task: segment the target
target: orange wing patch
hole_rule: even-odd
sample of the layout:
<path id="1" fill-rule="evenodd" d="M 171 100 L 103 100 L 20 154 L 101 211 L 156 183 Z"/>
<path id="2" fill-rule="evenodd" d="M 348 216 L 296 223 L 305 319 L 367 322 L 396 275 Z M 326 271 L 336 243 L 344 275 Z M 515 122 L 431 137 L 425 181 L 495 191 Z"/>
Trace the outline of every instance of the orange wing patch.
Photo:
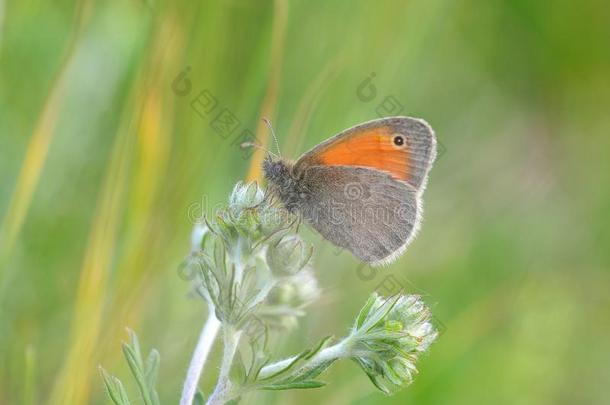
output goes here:
<path id="1" fill-rule="evenodd" d="M 316 159 L 320 164 L 332 166 L 361 166 L 388 172 L 396 179 L 404 181 L 409 181 L 409 152 L 405 137 L 397 133 L 392 133 L 388 127 L 381 127 L 360 132 L 332 143 L 317 154 Z M 399 140 L 395 142 L 395 137 L 401 137 L 402 145 Z"/>

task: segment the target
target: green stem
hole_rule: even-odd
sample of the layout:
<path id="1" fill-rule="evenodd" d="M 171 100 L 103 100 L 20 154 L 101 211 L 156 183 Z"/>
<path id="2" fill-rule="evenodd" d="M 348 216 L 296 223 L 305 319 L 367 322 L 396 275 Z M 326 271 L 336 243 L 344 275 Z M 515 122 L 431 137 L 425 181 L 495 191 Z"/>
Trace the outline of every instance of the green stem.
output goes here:
<path id="1" fill-rule="evenodd" d="M 232 386 L 229 376 L 234 357 L 237 351 L 238 345 L 241 337 L 242 331 L 236 330 L 229 326 L 227 326 L 223 329 L 224 343 L 224 352 L 220 371 L 216 386 L 212 394 L 207 401 L 207 405 L 222 405 L 231 399 L 232 393 Z"/>
<path id="2" fill-rule="evenodd" d="M 336 360 L 348 356 L 349 337 L 332 346 L 325 348 L 298 367 L 290 372 L 291 375 L 297 375 L 314 368 L 324 363 Z M 261 379 L 271 376 L 289 365 L 297 356 L 293 356 L 291 357 L 263 367 L 258 378 Z M 286 379 L 286 376 L 281 377 Z"/>
<path id="3" fill-rule="evenodd" d="M 209 304 L 209 314 L 201 333 L 189 367 L 181 398 L 180 405 L 191 405 L 197 390 L 198 383 L 204 366 L 212 346 L 215 340 L 220 327 L 220 321 L 216 318 L 213 305 Z"/>

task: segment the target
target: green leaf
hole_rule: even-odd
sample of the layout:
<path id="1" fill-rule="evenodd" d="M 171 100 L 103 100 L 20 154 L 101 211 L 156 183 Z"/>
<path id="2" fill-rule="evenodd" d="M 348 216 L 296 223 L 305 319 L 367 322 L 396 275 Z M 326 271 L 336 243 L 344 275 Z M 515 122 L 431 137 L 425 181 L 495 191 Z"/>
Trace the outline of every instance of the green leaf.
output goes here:
<path id="1" fill-rule="evenodd" d="M 254 382 L 258 377 L 258 375 L 263 367 L 268 364 L 269 358 L 266 354 L 267 326 L 265 325 L 265 335 L 263 339 L 257 339 L 254 341 L 250 341 L 251 347 L 251 356 L 247 372 L 247 382 L 250 383 Z"/>
<path id="2" fill-rule="evenodd" d="M 103 379 L 107 394 L 115 405 L 130 405 L 128 397 L 123 385 L 119 379 L 107 373 L 100 365 L 99 370 Z"/>
<path id="3" fill-rule="evenodd" d="M 128 328 L 127 327 L 127 331 L 130 337 L 131 345 L 135 353 L 135 357 L 138 363 L 137 363 L 139 368 L 142 369 L 143 365 L 139 341 L 135 332 Z"/>
<path id="4" fill-rule="evenodd" d="M 307 370 L 299 375 L 298 377 L 294 379 L 294 381 L 301 380 L 310 380 L 317 377 L 327 369 L 327 368 L 337 359 L 333 360 L 322 363 L 315 367 Z"/>
<path id="5" fill-rule="evenodd" d="M 143 369 L 142 364 L 143 364 L 140 352 L 139 344 L 136 335 L 131 331 L 129 331 L 131 338 L 131 345 L 123 342 L 123 352 L 132 373 L 137 383 L 145 405 L 156 405 L 152 398 Z"/>
<path id="6" fill-rule="evenodd" d="M 194 397 L 193 401 L 193 405 L 205 405 L 205 397 L 201 390 L 198 389 Z"/>
<path id="7" fill-rule="evenodd" d="M 282 384 L 274 384 L 261 387 L 261 389 L 266 390 L 279 390 L 300 389 L 305 389 L 318 388 L 322 387 L 327 384 L 324 382 L 313 380 L 303 380 L 305 381 L 290 382 Z"/>
<path id="8" fill-rule="evenodd" d="M 150 392 L 152 402 L 156 405 L 160 404 L 159 398 L 155 388 L 157 380 L 160 361 L 160 357 L 159 353 L 156 349 L 152 349 L 147 358 L 146 363 L 145 376 L 147 383 L 148 389 Z"/>
<path id="9" fill-rule="evenodd" d="M 354 330 L 355 329 L 357 330 L 360 329 L 362 325 L 368 316 L 369 313 L 371 308 L 375 302 L 376 300 L 376 294 L 372 294 L 367 301 L 364 306 L 360 311 L 356 319 Z"/>
<path id="10" fill-rule="evenodd" d="M 393 308 L 400 299 L 402 295 L 398 294 L 394 296 L 386 299 L 382 305 L 365 321 L 362 327 L 363 331 L 368 331 L 373 328 L 381 322 Z"/>
<path id="11" fill-rule="evenodd" d="M 255 357 L 255 362 L 253 362 L 248 373 L 248 381 L 255 381 L 258 377 L 263 367 L 268 364 L 269 360 L 269 356 L 263 354 L 259 355 L 258 353 Z"/>
<path id="12" fill-rule="evenodd" d="M 247 375 L 246 369 L 241 355 L 239 352 L 237 352 L 232 365 L 231 366 L 230 376 L 232 381 L 242 384 L 246 381 Z"/>
<path id="13" fill-rule="evenodd" d="M 160 357 L 159 353 L 156 349 L 152 349 L 147 359 L 146 364 L 145 374 L 148 386 L 151 387 L 155 387 L 157 378 L 160 361 Z"/>
<path id="14" fill-rule="evenodd" d="M 320 342 L 304 357 L 305 361 L 309 359 L 318 353 L 321 349 L 325 347 L 328 342 L 333 338 L 333 335 L 328 335 L 320 340 Z"/>
<path id="15" fill-rule="evenodd" d="M 302 359 L 309 354 L 309 349 L 307 349 L 300 353 L 291 360 L 285 367 L 270 375 L 261 379 L 263 381 L 273 379 L 273 378 L 278 376 L 289 371 L 294 365 Z"/>
<path id="16" fill-rule="evenodd" d="M 381 384 L 378 380 L 377 373 L 368 365 L 360 359 L 358 358 L 357 358 L 353 360 L 355 360 L 365 372 L 370 380 L 376 388 L 384 393 L 384 394 L 389 395 L 389 390 Z"/>

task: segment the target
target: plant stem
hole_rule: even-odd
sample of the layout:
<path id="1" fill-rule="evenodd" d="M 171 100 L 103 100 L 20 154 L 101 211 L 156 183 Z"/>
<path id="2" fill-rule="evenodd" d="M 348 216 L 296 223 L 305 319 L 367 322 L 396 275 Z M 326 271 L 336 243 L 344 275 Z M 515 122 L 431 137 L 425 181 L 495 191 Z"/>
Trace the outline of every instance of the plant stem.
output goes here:
<path id="1" fill-rule="evenodd" d="M 189 367 L 180 402 L 180 405 L 191 405 L 197 390 L 198 382 L 209 353 L 218 333 L 221 324 L 215 315 L 214 308 L 210 303 L 208 317 L 203 327 Z"/>
<path id="2" fill-rule="evenodd" d="M 291 371 L 291 374 L 299 373 L 305 370 L 314 368 L 326 362 L 333 361 L 348 355 L 349 337 L 336 344 L 322 350 L 296 369 Z M 259 379 L 263 379 L 272 375 L 285 368 L 294 360 L 296 356 L 291 357 L 263 367 L 259 375 Z"/>
<path id="3" fill-rule="evenodd" d="M 231 383 L 229 376 L 234 357 L 241 337 L 242 331 L 236 330 L 229 326 L 227 326 L 223 328 L 224 344 L 224 350 L 222 362 L 216 386 L 212 394 L 207 401 L 207 405 L 222 405 L 231 399 Z"/>

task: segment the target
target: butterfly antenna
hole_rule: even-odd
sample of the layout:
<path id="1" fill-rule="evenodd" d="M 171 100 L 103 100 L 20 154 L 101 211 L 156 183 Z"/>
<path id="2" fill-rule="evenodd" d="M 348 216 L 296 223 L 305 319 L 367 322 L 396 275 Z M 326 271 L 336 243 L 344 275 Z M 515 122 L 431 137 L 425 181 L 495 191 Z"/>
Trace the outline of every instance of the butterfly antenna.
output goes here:
<path id="1" fill-rule="evenodd" d="M 274 156 L 274 157 L 279 158 L 279 156 L 272 152 L 268 149 L 254 142 L 250 141 L 245 141 L 247 142 L 243 142 L 239 145 L 241 149 L 251 148 L 249 147 L 260 149 L 267 153 Z"/>
<path id="2" fill-rule="evenodd" d="M 262 119 L 267 126 L 271 133 L 275 143 L 277 151 L 278 151 L 278 156 L 281 157 L 281 153 L 278 140 L 276 136 L 275 132 L 269 119 L 265 117 L 262 118 Z"/>

